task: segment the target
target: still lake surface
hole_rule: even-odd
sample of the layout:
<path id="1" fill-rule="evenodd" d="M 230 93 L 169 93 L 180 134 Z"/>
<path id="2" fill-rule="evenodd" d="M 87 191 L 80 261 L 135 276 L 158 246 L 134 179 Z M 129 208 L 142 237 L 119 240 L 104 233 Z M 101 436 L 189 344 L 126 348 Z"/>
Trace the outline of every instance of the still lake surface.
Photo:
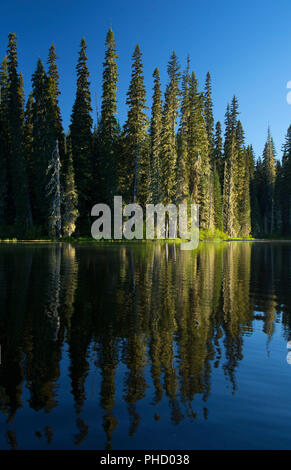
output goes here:
<path id="1" fill-rule="evenodd" d="M 240 242 L 202 243 L 197 251 L 181 251 L 178 244 L 146 244 L 73 245 L 67 244 L 0 244 L 0 334 L 1 354 L 0 377 L 0 449 L 291 449 L 291 355 L 286 344 L 291 338 L 291 243 Z"/>

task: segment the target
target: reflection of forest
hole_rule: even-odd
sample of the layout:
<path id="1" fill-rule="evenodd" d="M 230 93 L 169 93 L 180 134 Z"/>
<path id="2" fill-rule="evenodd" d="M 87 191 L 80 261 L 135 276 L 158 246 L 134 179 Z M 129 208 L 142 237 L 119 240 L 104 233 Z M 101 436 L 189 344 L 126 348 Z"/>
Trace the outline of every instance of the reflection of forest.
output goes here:
<path id="1" fill-rule="evenodd" d="M 89 361 L 90 349 L 98 353 L 94 365 L 101 373 L 100 404 L 103 411 L 103 425 L 109 447 L 114 430 L 118 425 L 118 417 L 114 414 L 117 365 L 122 362 L 126 367 L 123 386 L 123 398 L 127 404 L 130 422 L 129 434 L 133 435 L 142 418 L 136 408 L 136 403 L 149 393 L 145 370 L 149 366 L 154 390 L 153 405 L 167 397 L 173 422 L 177 423 L 186 417 L 196 418 L 193 401 L 196 394 L 201 394 L 205 402 L 204 417 L 207 418 L 207 398 L 210 392 L 211 368 L 222 367 L 235 393 L 236 385 L 235 374 L 237 366 L 243 355 L 243 337 L 246 331 L 250 335 L 253 318 L 262 319 L 267 337 L 272 335 L 278 304 L 283 312 L 282 319 L 287 337 L 289 329 L 290 294 L 288 288 L 279 279 L 290 279 L 291 249 L 286 245 L 239 243 L 201 244 L 198 251 L 184 252 L 174 245 L 113 246 L 109 248 L 83 247 L 76 248 L 67 244 L 48 246 L 2 246 L 0 252 L 0 341 L 2 348 L 2 363 L 0 371 L 0 408 L 11 424 L 18 409 L 23 408 L 22 393 L 24 385 L 29 391 L 29 405 L 32 409 L 49 411 L 58 406 L 55 387 L 60 375 L 60 364 L 63 345 L 67 342 L 69 351 L 71 390 L 74 398 L 79 434 L 74 437 L 76 445 L 86 438 L 89 428 L 80 416 L 86 399 L 85 382 L 93 362 Z M 12 447 L 17 448 L 16 431 L 10 431 L 6 437 Z M 52 439 L 53 429 L 48 429 L 47 440 Z"/>

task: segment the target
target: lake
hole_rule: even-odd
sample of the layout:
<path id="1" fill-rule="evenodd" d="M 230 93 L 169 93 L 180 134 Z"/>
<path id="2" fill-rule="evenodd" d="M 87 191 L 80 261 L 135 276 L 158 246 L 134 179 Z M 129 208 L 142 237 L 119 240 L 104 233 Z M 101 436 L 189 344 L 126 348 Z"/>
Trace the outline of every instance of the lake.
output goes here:
<path id="1" fill-rule="evenodd" d="M 291 348 L 286 347 L 291 336 L 291 244 L 282 242 L 243 242 L 201 243 L 197 251 L 182 251 L 178 244 L 144 243 L 96 245 L 0 243 L 0 449 L 291 449 Z"/>

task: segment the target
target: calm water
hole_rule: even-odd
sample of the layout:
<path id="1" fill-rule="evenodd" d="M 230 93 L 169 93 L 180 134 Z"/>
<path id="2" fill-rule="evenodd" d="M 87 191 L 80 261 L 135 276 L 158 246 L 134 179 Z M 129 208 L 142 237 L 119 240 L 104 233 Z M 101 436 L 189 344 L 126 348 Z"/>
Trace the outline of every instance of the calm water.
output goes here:
<path id="1" fill-rule="evenodd" d="M 265 243 L 233 242 L 216 244 L 201 244 L 198 252 L 182 252 L 178 246 L 157 244 L 96 246 L 0 244 L 0 334 L 1 354 L 0 377 L 0 449 L 7 449 L 232 449 L 291 448 L 291 362 L 288 358 L 287 342 L 291 337 L 291 243 Z"/>

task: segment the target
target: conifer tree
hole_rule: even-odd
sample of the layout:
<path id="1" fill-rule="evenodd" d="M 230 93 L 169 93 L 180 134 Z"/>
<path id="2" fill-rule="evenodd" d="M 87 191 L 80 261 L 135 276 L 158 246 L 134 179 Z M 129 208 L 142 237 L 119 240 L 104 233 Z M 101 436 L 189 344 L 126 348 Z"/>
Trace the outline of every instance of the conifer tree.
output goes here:
<path id="1" fill-rule="evenodd" d="M 24 137 L 25 155 L 27 172 L 28 184 L 29 198 L 32 202 L 33 194 L 33 163 L 32 159 L 33 143 L 33 104 L 34 100 L 33 97 L 33 93 L 31 92 L 28 97 L 25 110 L 24 127 Z"/>
<path id="2" fill-rule="evenodd" d="M 214 145 L 214 158 L 216 165 L 217 170 L 219 174 L 221 187 L 223 187 L 224 164 L 223 147 L 222 130 L 220 121 L 217 121 L 215 128 Z"/>
<path id="3" fill-rule="evenodd" d="M 223 199 L 224 231 L 230 236 L 237 236 L 239 232 L 239 224 L 237 218 L 237 212 L 238 202 L 237 194 L 238 166 L 238 158 L 237 133 L 236 135 L 237 126 L 238 104 L 237 99 L 234 95 L 230 108 L 228 104 L 225 119 L 225 131 L 224 154 L 225 163 L 224 166 L 224 178 Z"/>
<path id="4" fill-rule="evenodd" d="M 282 162 L 282 179 L 281 190 L 284 195 L 282 199 L 282 211 L 283 225 L 282 229 L 284 234 L 291 234 L 291 124 L 288 128 L 284 143 L 282 149 L 283 153 Z"/>
<path id="5" fill-rule="evenodd" d="M 49 226 L 50 209 L 51 205 L 49 199 L 46 195 L 46 189 L 48 181 L 47 170 L 56 146 L 57 134 L 55 123 L 55 116 L 53 103 L 50 92 L 50 81 L 45 72 L 44 67 L 40 59 L 38 59 L 36 70 L 32 78 L 33 97 L 32 110 L 32 137 L 33 135 L 32 144 L 31 159 L 29 164 L 29 168 L 31 185 L 31 197 L 32 209 L 35 223 L 42 228 L 43 233 L 47 233 Z"/>
<path id="6" fill-rule="evenodd" d="M 214 223 L 216 228 L 222 231 L 223 231 L 223 214 L 222 193 L 220 181 L 220 177 L 219 172 L 217 168 L 217 164 L 215 161 L 213 171 L 213 183 L 214 205 Z"/>
<path id="7" fill-rule="evenodd" d="M 72 150 L 72 154 L 75 176 L 76 186 L 78 194 L 78 205 L 79 215 L 77 226 L 77 233 L 88 234 L 90 226 L 90 216 L 93 202 L 92 193 L 93 185 L 92 176 L 93 172 L 92 151 L 92 135 L 91 98 L 89 86 L 89 75 L 86 52 L 87 46 L 84 37 L 81 41 L 79 56 L 76 68 L 77 72 L 77 85 L 76 96 L 71 117 L 70 131 Z"/>
<path id="8" fill-rule="evenodd" d="M 207 132 L 211 157 L 213 152 L 214 146 L 214 126 L 213 109 L 212 96 L 211 81 L 211 77 L 209 72 L 207 72 L 205 84 L 204 99 L 204 113 L 206 126 L 206 130 Z"/>
<path id="9" fill-rule="evenodd" d="M 187 169 L 189 150 L 189 137 L 191 105 L 190 96 L 190 60 L 188 56 L 187 61 L 187 66 L 182 78 L 181 91 L 181 101 L 180 124 L 177 136 L 177 153 L 176 176 L 176 202 L 180 203 L 185 202 L 189 197 L 189 193 L 188 168 Z"/>
<path id="10" fill-rule="evenodd" d="M 59 97 L 60 93 L 59 88 L 59 75 L 58 68 L 56 62 L 58 56 L 57 56 L 54 43 L 53 42 L 49 50 L 47 64 L 48 64 L 48 68 L 49 88 L 53 106 L 54 110 L 54 117 L 58 142 L 59 151 L 61 162 L 62 162 L 64 158 L 65 148 L 65 138 L 63 129 L 62 122 L 61 112 L 59 104 Z"/>
<path id="11" fill-rule="evenodd" d="M 176 54 L 173 52 L 168 65 L 168 71 L 169 81 L 166 88 L 165 94 L 163 114 L 162 140 L 161 157 L 162 176 L 161 180 L 162 188 L 162 201 L 166 204 L 174 202 L 176 187 L 175 183 L 176 173 L 176 166 L 177 154 L 175 129 L 179 112 L 180 94 L 179 84 L 180 80 L 180 68 Z"/>
<path id="12" fill-rule="evenodd" d="M 265 185 L 264 178 L 264 172 L 262 159 L 259 157 L 256 162 L 255 166 L 254 179 L 253 187 L 256 198 L 255 200 L 256 204 L 256 211 L 254 211 L 254 205 L 252 208 L 252 225 L 255 236 L 261 236 L 264 234 L 263 213 L 263 203 L 264 183 Z"/>
<path id="13" fill-rule="evenodd" d="M 273 140 L 271 136 L 270 128 L 268 128 L 268 134 L 263 153 L 263 166 L 264 186 L 264 190 L 263 197 L 261 200 L 262 213 L 264 233 L 269 234 L 273 233 L 274 227 L 275 205 L 274 196 L 276 173 L 275 150 L 274 144 Z"/>
<path id="14" fill-rule="evenodd" d="M 194 72 L 192 72 L 190 80 L 189 90 L 190 108 L 188 131 L 188 137 L 189 141 L 188 148 L 188 163 L 189 185 L 189 190 L 191 201 L 199 204 L 200 224 L 201 228 L 207 229 L 212 226 L 210 200 L 209 188 L 211 173 L 209 155 L 209 145 L 205 122 L 203 114 L 203 98 L 202 94 L 198 92 L 198 83 Z"/>
<path id="15" fill-rule="evenodd" d="M 7 222 L 8 186 L 8 171 L 7 171 L 9 148 L 7 139 L 8 133 L 8 82 L 7 59 L 5 56 L 0 67 L 0 226 L 4 226 Z"/>
<path id="16" fill-rule="evenodd" d="M 117 162 L 116 158 L 117 148 L 117 141 L 119 134 L 119 126 L 116 118 L 117 110 L 117 96 L 116 98 L 118 76 L 116 59 L 118 58 L 113 30 L 110 28 L 107 34 L 105 46 L 106 47 L 105 58 L 103 65 L 103 88 L 101 110 L 101 116 L 99 133 L 100 141 L 100 170 L 104 201 L 112 202 L 112 198 L 116 191 L 117 181 L 116 166 Z"/>
<path id="17" fill-rule="evenodd" d="M 58 146 L 58 141 L 56 141 L 55 148 L 54 150 L 46 172 L 48 179 L 46 187 L 46 196 L 49 200 L 49 222 L 48 220 L 49 234 L 52 236 L 61 237 L 61 193 L 60 170 L 61 165 Z"/>
<path id="18" fill-rule="evenodd" d="M 78 210 L 78 198 L 75 183 L 74 170 L 73 165 L 71 148 L 70 137 L 68 137 L 66 141 L 67 167 L 64 173 L 65 174 L 65 178 L 62 197 L 62 206 L 63 210 L 62 225 L 63 237 L 69 237 L 75 232 L 76 226 L 76 221 L 79 215 Z"/>
<path id="19" fill-rule="evenodd" d="M 17 45 L 15 32 L 8 35 L 9 41 L 7 55 L 7 68 L 9 81 L 8 94 L 8 121 L 9 143 L 8 169 L 11 182 L 11 195 L 12 205 L 10 214 L 14 220 L 16 230 L 20 236 L 25 234 L 28 227 L 32 222 L 28 197 L 27 177 L 26 173 L 23 140 L 24 110 L 23 95 L 23 90 L 20 77 L 18 73 Z"/>
<path id="20" fill-rule="evenodd" d="M 159 203 L 161 196 L 161 146 L 162 124 L 162 98 L 159 69 L 157 67 L 153 73 L 154 82 L 151 115 L 150 129 L 151 147 L 151 160 L 150 158 L 151 165 L 150 196 L 151 202 L 155 204 Z"/>
<path id="21" fill-rule="evenodd" d="M 261 226 L 261 219 L 259 207 L 257 190 L 256 183 L 256 169 L 255 158 L 253 148 L 250 144 L 246 148 L 246 155 L 249 178 L 249 189 L 251 220 L 251 233 L 254 237 L 260 234 Z"/>
<path id="22" fill-rule="evenodd" d="M 132 73 L 126 103 L 129 108 L 126 122 L 124 126 L 122 138 L 122 147 L 119 162 L 119 191 L 123 194 L 127 202 L 136 202 L 140 188 L 148 187 L 148 179 L 149 155 L 143 151 L 144 147 L 147 142 L 147 136 L 146 132 L 148 123 L 147 117 L 145 112 L 146 106 L 146 92 L 144 82 L 142 59 L 142 54 L 138 44 L 132 56 Z"/>

